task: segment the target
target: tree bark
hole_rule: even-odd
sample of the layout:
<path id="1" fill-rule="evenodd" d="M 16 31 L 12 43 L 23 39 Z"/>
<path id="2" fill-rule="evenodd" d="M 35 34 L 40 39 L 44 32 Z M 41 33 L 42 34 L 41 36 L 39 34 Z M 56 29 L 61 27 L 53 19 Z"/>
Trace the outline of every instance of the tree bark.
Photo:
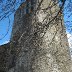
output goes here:
<path id="1" fill-rule="evenodd" d="M 68 43 L 67 38 L 65 31 L 65 29 L 63 19 L 63 15 L 62 15 L 60 10 L 61 10 L 58 5 L 57 0 L 37 0 L 37 2 L 35 6 L 36 10 L 32 13 L 28 15 L 21 14 L 20 10 L 21 12 L 23 9 L 22 10 L 18 9 L 15 14 L 14 26 L 13 27 L 12 36 L 11 41 L 14 42 L 18 42 L 14 48 L 16 51 L 16 63 L 14 67 L 8 70 L 10 71 L 7 72 L 71 72 L 70 67 L 70 56 Z"/>

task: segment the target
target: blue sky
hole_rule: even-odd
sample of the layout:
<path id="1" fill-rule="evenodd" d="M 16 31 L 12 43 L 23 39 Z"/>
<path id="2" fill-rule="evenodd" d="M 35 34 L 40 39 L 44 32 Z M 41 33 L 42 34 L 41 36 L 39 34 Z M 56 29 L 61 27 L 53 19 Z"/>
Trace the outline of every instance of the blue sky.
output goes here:
<path id="1" fill-rule="evenodd" d="M 8 43 L 10 40 L 12 28 L 14 20 L 14 14 L 13 12 L 10 16 L 9 14 L 9 17 L 5 18 L 4 19 L 0 21 L 0 45 Z M 26 1 L 24 0 L 16 0 L 15 10 L 16 9 L 17 9 L 21 3 L 22 2 Z M 4 0 L 4 4 L 5 4 L 7 0 Z M 1 8 L 1 7 L 0 6 L 0 8 Z"/>
<path id="2" fill-rule="evenodd" d="M 11 35 L 12 28 L 14 19 L 14 13 L 13 13 L 8 17 L 10 18 L 4 18 L 4 19 L 0 21 L 0 45 L 4 44 L 9 42 Z M 70 35 L 69 43 L 71 39 L 72 41 L 72 36 L 71 38 L 72 34 L 72 16 L 68 17 L 71 13 L 72 12 L 68 12 L 68 9 L 64 9 L 64 20 L 66 28 L 66 31 L 68 35 L 68 38 Z M 72 0 L 67 0 L 65 6 L 65 8 L 69 1 L 70 4 L 71 2 L 72 4 Z M 19 6 L 18 4 L 16 7 L 16 10 Z M 71 7 L 72 7 L 72 5 L 71 3 Z M 10 24 L 9 22 L 10 19 Z M 8 31 L 8 33 L 6 32 Z M 23 0 L 23 1 L 24 1 L 25 0 Z M 66 23 L 66 21 L 67 21 L 67 22 Z M 9 29 L 10 30 L 8 30 L 8 29 Z M 7 34 L 6 35 L 6 33 L 7 33 Z"/>
<path id="3" fill-rule="evenodd" d="M 66 0 L 66 1 L 64 9 L 64 22 L 66 23 L 64 23 L 66 27 L 66 32 L 72 34 L 72 29 L 71 31 L 72 27 L 72 0 Z M 69 8 L 70 9 L 66 8 L 68 4 Z"/>
<path id="4" fill-rule="evenodd" d="M 5 18 L 4 20 L 0 21 L 0 45 L 4 44 L 8 42 L 9 42 L 11 34 L 13 24 L 14 18 L 14 14 L 13 14 L 9 16 L 9 18 Z M 10 18 L 10 23 L 9 24 L 9 20 Z M 7 34 L 7 32 L 8 32 L 8 33 Z"/>

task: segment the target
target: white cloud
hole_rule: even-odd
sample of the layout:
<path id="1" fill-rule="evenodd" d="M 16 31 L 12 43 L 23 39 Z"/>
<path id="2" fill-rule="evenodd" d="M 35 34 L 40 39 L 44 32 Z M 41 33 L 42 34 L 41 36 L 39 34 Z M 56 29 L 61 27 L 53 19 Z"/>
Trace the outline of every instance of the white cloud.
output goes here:
<path id="1" fill-rule="evenodd" d="M 1 44 L 5 44 L 9 42 L 10 41 L 6 41 Z"/>
<path id="2" fill-rule="evenodd" d="M 67 34 L 69 45 L 69 47 L 72 48 L 72 34 L 68 33 Z"/>
<path id="3" fill-rule="evenodd" d="M 70 50 L 71 60 L 72 58 L 72 34 L 68 33 L 67 34 L 69 44 Z"/>

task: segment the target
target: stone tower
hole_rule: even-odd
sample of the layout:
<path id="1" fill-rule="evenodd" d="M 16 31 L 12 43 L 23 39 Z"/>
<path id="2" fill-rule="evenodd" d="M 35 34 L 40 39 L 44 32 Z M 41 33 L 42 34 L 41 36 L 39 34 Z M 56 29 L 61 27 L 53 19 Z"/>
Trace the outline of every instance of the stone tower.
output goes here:
<path id="1" fill-rule="evenodd" d="M 61 10 L 61 9 L 58 5 L 58 0 L 26 0 L 26 2 L 22 4 L 21 5 L 17 10 L 15 14 L 13 30 L 12 32 L 10 46 L 10 53 L 13 59 L 12 58 L 12 63 L 10 62 L 7 72 L 71 72 L 70 67 L 70 56 L 68 43 L 67 38 L 65 31 L 64 23 L 63 20 L 63 16 Z M 33 1 L 35 2 L 32 3 L 32 1 Z M 31 4 L 28 3 L 30 3 L 31 1 Z M 25 3 L 25 7 L 24 5 Z M 28 4 L 30 5 L 27 5 Z M 12 65 L 13 64 L 15 65 Z"/>

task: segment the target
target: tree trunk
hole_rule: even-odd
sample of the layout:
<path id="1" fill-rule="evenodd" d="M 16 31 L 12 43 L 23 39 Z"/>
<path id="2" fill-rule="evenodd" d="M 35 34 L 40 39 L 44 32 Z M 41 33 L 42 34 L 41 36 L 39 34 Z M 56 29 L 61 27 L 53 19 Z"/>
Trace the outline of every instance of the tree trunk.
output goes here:
<path id="1" fill-rule="evenodd" d="M 64 23 L 63 21 L 63 17 L 60 7 L 59 7 L 57 2 L 59 1 L 56 0 L 37 0 L 36 5 L 35 3 L 34 10 L 35 8 L 34 12 L 27 14 L 24 15 L 23 11 L 24 10 L 19 8 L 16 12 L 15 15 L 13 30 L 12 32 L 11 43 L 11 47 L 12 45 L 11 50 L 12 49 L 11 51 L 15 51 L 16 60 L 14 61 L 16 62 L 14 67 L 8 70 L 10 71 L 7 72 L 71 72 L 70 69 L 70 56 L 68 43 L 67 38 L 65 31 Z M 12 43 L 13 44 L 14 42 L 15 46 L 13 48 Z"/>

